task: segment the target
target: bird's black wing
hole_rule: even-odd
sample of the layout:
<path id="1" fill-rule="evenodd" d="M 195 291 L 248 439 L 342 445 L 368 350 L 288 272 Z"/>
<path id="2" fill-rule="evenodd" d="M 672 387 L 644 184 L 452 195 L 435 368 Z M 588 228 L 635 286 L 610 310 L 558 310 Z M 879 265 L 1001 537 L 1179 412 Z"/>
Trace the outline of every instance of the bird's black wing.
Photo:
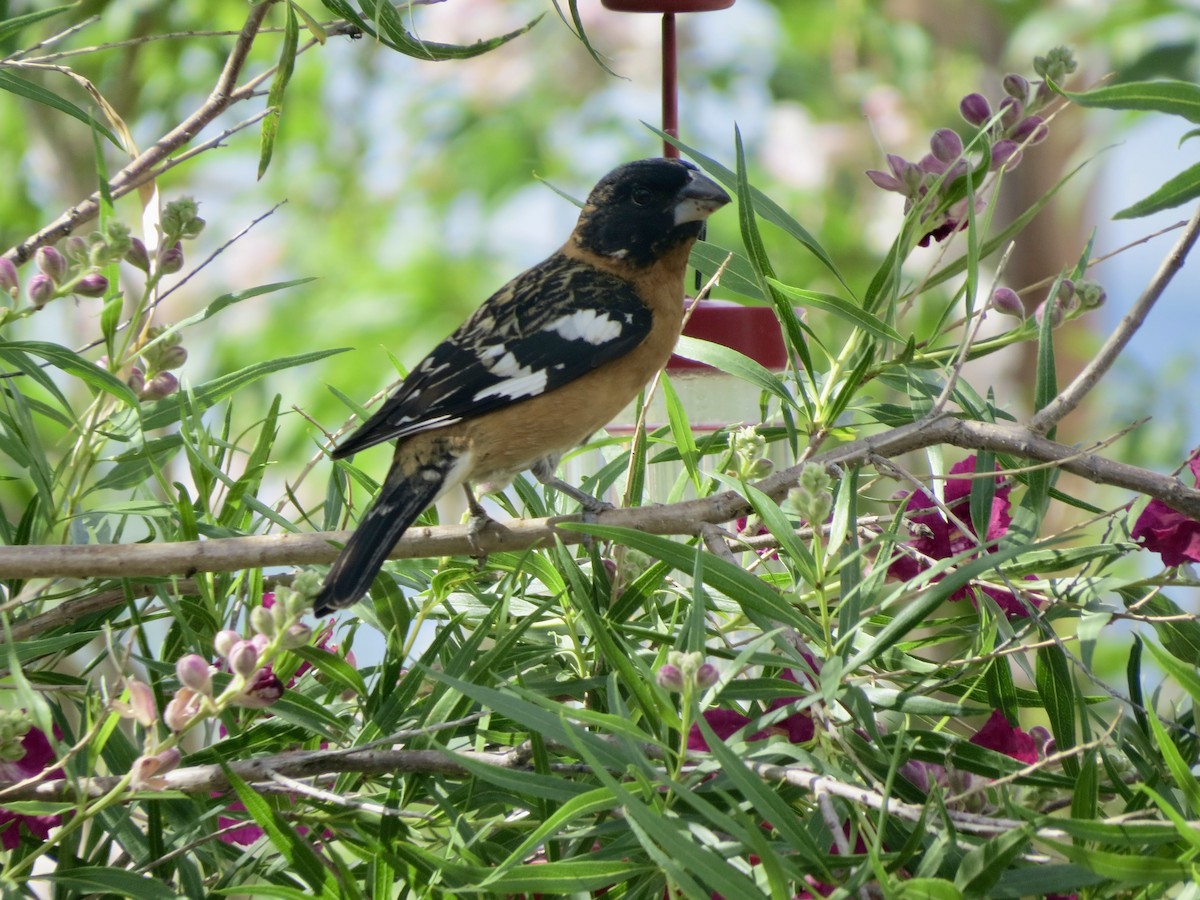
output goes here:
<path id="1" fill-rule="evenodd" d="M 485 302 L 467 321 L 420 362 L 381 408 L 333 452 L 337 459 L 378 443 L 400 438 L 476 416 L 553 390 L 628 352 L 644 340 L 651 330 L 653 316 L 630 282 L 560 252 L 521 274 Z"/>

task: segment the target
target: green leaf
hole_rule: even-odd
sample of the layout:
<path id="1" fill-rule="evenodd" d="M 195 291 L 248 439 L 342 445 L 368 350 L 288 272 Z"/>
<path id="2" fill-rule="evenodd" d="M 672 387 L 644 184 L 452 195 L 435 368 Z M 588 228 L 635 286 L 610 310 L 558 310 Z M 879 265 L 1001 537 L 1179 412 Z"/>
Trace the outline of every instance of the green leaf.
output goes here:
<path id="1" fill-rule="evenodd" d="M 1061 92 L 1074 103 L 1087 107 L 1120 110 L 1154 111 L 1182 117 L 1194 123 L 1200 123 L 1200 85 L 1188 82 L 1173 80 L 1132 82 L 1104 87 L 1084 92 Z"/>
<path id="2" fill-rule="evenodd" d="M 12 342 L 0 341 L 0 358 L 25 371 L 29 371 L 28 365 L 24 365 L 18 354 L 25 354 L 41 358 L 67 374 L 78 378 L 89 386 L 113 396 L 132 407 L 138 406 L 138 399 L 130 387 L 103 368 L 87 360 L 73 351 L 59 345 L 47 342 L 33 341 Z"/>
<path id="3" fill-rule="evenodd" d="M 714 272 L 723 265 L 726 266 L 719 282 L 722 292 L 731 291 L 756 301 L 766 302 L 767 298 L 763 294 L 753 267 L 746 257 L 700 240 L 694 247 L 690 257 L 690 262 L 703 272 Z"/>
<path id="4" fill-rule="evenodd" d="M 890 895 L 897 900 L 961 900 L 963 894 L 950 882 L 941 879 L 920 877 L 901 881 L 894 886 L 894 892 Z"/>
<path id="5" fill-rule="evenodd" d="M 260 155 L 257 173 L 257 179 L 261 180 L 270 164 L 278 132 L 283 106 L 284 93 L 293 73 L 299 37 L 299 24 L 293 4 L 288 2 L 286 6 L 285 25 L 280 56 L 267 98 L 267 114 L 263 120 L 261 132 Z"/>
<path id="6" fill-rule="evenodd" d="M 1185 798 L 1193 816 L 1200 813 L 1200 784 L 1187 763 L 1153 711 L 1149 712 L 1148 719 L 1154 738 L 1177 786 Z"/>
<path id="7" fill-rule="evenodd" d="M 1200 162 L 1170 179 L 1148 196 L 1113 215 L 1113 219 L 1128 219 L 1142 217 L 1184 204 L 1200 196 Z"/>
<path id="8" fill-rule="evenodd" d="M 767 254 L 758 225 L 753 191 L 749 183 L 744 152 L 740 132 L 735 128 L 738 166 L 736 177 L 736 188 L 739 223 L 743 241 L 749 255 L 749 259 L 757 274 L 764 293 L 770 299 L 783 326 L 789 347 L 799 358 L 807 373 L 812 377 L 813 367 L 804 333 L 805 329 L 790 303 L 772 285 L 775 273 Z"/>
<path id="9" fill-rule="evenodd" d="M 117 147 L 121 147 L 121 143 L 107 127 L 76 105 L 60 97 L 56 94 L 34 83 L 18 77 L 8 69 L 0 69 L 0 90 L 4 90 L 60 111 L 84 123 L 101 134 Z"/>
<path id="10" fill-rule="evenodd" d="M 119 896 L 142 898 L 149 900 L 172 900 L 180 896 L 163 881 L 149 875 L 140 875 L 125 869 L 94 866 L 78 866 L 37 875 L 35 879 L 49 881 L 67 890 L 78 891 L 85 894 L 115 894 Z"/>
<path id="11" fill-rule="evenodd" d="M 14 35 L 27 26 L 77 8 L 75 3 L 62 6 L 54 7 L 9 18 L 0 23 L 0 41 L 7 40 L 10 36 Z"/>
<path id="12" fill-rule="evenodd" d="M 216 378 L 197 387 L 191 392 L 195 399 L 197 410 L 201 412 L 209 408 L 241 388 L 275 372 L 308 364 L 346 351 L 346 348 L 318 351 L 256 363 L 234 372 Z M 180 398 L 168 397 L 149 407 L 143 414 L 142 426 L 145 431 L 170 426 L 180 419 Z"/>
<path id="13" fill-rule="evenodd" d="M 984 840 L 978 847 L 965 854 L 960 863 L 954 884 L 967 896 L 978 897 L 989 896 L 988 891 L 1000 877 L 1012 861 L 1017 858 L 1029 843 L 1034 829 L 1030 824 Z"/>
<path id="14" fill-rule="evenodd" d="M 377 35 L 391 48 L 414 58 L 436 61 L 472 58 L 489 52 L 528 32 L 542 19 L 541 14 L 522 27 L 499 36 L 467 45 L 457 45 L 426 41 L 414 36 L 405 28 L 400 11 L 393 3 L 376 0 L 364 0 L 363 12 L 375 22 L 379 29 Z M 324 0 L 325 4 L 332 9 L 349 5 Z"/>
<path id="15" fill-rule="evenodd" d="M 798 405 L 782 379 L 756 361 L 729 347 L 684 335 L 680 337 L 675 349 L 676 355 L 711 366 L 749 383 L 775 396 L 790 407 L 798 409 Z"/>
<path id="16" fill-rule="evenodd" d="M 702 491 L 701 476 L 698 466 L 699 452 L 687 416 L 679 397 L 669 378 L 664 371 L 660 380 L 660 388 L 663 393 L 669 425 L 675 444 L 685 468 L 697 492 Z"/>
<path id="17" fill-rule="evenodd" d="M 996 489 L 996 479 L 992 477 L 977 477 L 972 479 L 969 500 L 970 521 L 977 535 L 987 536 L 988 534 Z M 995 471 L 995 455 L 992 451 L 978 450 L 976 456 L 974 471 L 976 475 L 983 473 L 991 473 Z"/>
<path id="18" fill-rule="evenodd" d="M 1193 669 L 1200 666 L 1200 623 L 1182 608 L 1164 594 L 1156 592 L 1147 598 L 1144 590 L 1131 587 L 1124 587 L 1117 590 L 1127 608 L 1149 618 L 1164 648 L 1174 657 Z M 1200 703 L 1200 693 L 1193 697 Z"/>
<path id="19" fill-rule="evenodd" d="M 761 579 L 736 565 L 710 554 L 705 559 L 704 582 L 734 600 L 750 618 L 769 630 L 780 624 L 788 624 L 817 639 L 811 622 Z M 706 552 L 699 548 L 687 546 L 667 538 L 633 529 L 582 522 L 564 522 L 558 527 L 595 535 L 644 552 L 688 575 L 694 570 L 696 554 Z"/>
<path id="20" fill-rule="evenodd" d="M 1076 746 L 1076 730 L 1075 723 L 1076 693 L 1065 653 L 1057 644 L 1039 648 L 1037 652 L 1036 685 L 1049 721 L 1059 752 L 1064 752 Z M 1072 776 L 1078 776 L 1079 762 L 1075 756 L 1066 756 L 1063 760 L 1064 769 Z"/>
<path id="21" fill-rule="evenodd" d="M 1061 843 L 1042 838 L 1042 842 L 1055 849 L 1069 859 L 1099 875 L 1118 881 L 1126 889 L 1134 885 L 1161 884 L 1175 885 L 1192 882 L 1197 874 L 1195 865 L 1177 858 L 1138 853 L 1124 855 Z"/>
<path id="22" fill-rule="evenodd" d="M 890 342 L 904 344 L 906 339 L 892 327 L 852 302 L 832 294 L 805 290 L 787 285 L 770 276 L 767 281 L 784 295 L 805 305 L 828 312 L 880 339 Z"/>

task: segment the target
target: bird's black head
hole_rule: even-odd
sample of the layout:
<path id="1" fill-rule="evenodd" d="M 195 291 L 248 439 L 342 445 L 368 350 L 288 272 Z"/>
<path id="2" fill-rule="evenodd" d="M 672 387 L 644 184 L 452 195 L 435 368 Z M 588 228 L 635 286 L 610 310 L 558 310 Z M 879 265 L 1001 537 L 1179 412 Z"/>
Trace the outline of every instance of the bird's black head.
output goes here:
<path id="1" fill-rule="evenodd" d="M 578 245 L 583 249 L 639 267 L 648 266 L 679 245 L 697 239 L 708 216 L 731 200 L 728 194 L 689 162 L 676 159 L 654 158 L 627 163 L 610 172 L 593 189 L 582 212 L 575 234 Z"/>

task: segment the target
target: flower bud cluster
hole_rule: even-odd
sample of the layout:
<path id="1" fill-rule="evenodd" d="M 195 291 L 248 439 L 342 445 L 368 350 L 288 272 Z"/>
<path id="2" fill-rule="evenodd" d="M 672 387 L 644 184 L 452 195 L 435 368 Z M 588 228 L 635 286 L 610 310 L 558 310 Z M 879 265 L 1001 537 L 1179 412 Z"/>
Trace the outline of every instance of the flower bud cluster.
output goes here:
<path id="1" fill-rule="evenodd" d="M 130 250 L 131 242 L 129 228 L 114 220 L 86 237 L 74 235 L 62 242 L 61 248 L 53 246 L 41 246 L 34 255 L 34 263 L 38 271 L 31 276 L 25 288 L 31 310 L 38 310 L 52 300 L 65 296 L 102 297 L 109 292 L 109 279 L 100 271 L 120 259 Z M 16 301 L 20 292 L 20 280 L 16 267 L 10 260 L 0 260 L 0 291 L 9 300 Z"/>
<path id="2" fill-rule="evenodd" d="M 1046 316 L 1051 316 L 1051 328 L 1057 328 L 1065 322 L 1098 308 L 1106 302 L 1107 294 L 1103 286 L 1096 282 L 1085 280 L 1075 281 L 1064 277 L 1059 282 L 1054 296 L 1046 299 L 1038 308 L 1035 315 L 1039 325 Z"/>
<path id="3" fill-rule="evenodd" d="M 782 507 L 787 511 L 794 512 L 815 528 L 828 520 L 833 504 L 832 479 L 825 467 L 814 463 L 806 463 L 801 471 L 798 486 L 790 490 Z"/>
<path id="4" fill-rule="evenodd" d="M 182 336 L 177 332 L 172 332 L 165 326 L 160 325 L 149 328 L 141 344 L 140 354 L 133 363 L 125 380 L 140 399 L 146 401 L 162 399 L 178 391 L 179 387 L 178 377 L 170 370 L 179 369 L 188 359 L 187 349 L 181 344 Z"/>
<path id="5" fill-rule="evenodd" d="M 26 753 L 26 749 L 23 745 L 23 740 L 32 726 L 29 716 L 16 710 L 5 710 L 0 712 L 0 764 L 16 762 L 22 759 Z"/>
<path id="6" fill-rule="evenodd" d="M 966 158 L 963 140 L 955 130 L 945 128 L 935 131 L 930 140 L 930 152 L 915 163 L 895 154 L 887 155 L 888 171 L 870 170 L 866 174 L 877 187 L 905 196 L 905 213 L 920 204 L 922 211 L 922 235 L 918 245 L 927 247 L 931 241 L 943 241 L 965 226 L 968 212 L 964 178 L 986 166 L 990 171 L 1018 166 L 1024 148 L 1042 142 L 1048 135 L 1048 125 L 1040 114 L 1053 96 L 1047 80 L 1060 81 L 1077 67 L 1068 48 L 1057 48 L 1044 57 L 1035 58 L 1034 67 L 1044 80 L 1032 83 L 1019 74 L 1011 73 L 1002 78 L 1003 97 L 995 109 L 983 94 L 971 93 L 961 100 L 959 109 L 963 119 L 977 130 L 972 147 L 986 155 L 974 164 Z"/>
<path id="7" fill-rule="evenodd" d="M 673 693 L 688 693 L 694 689 L 705 690 L 716 684 L 719 679 L 719 672 L 715 666 L 704 661 L 703 653 L 698 652 L 686 653 L 679 651 L 669 651 L 667 663 L 660 667 L 656 676 L 656 680 L 659 686 Z"/>
<path id="8" fill-rule="evenodd" d="M 137 238 L 132 238 L 124 257 L 127 262 L 156 279 L 164 275 L 176 273 L 182 269 L 185 259 L 182 242 L 197 237 L 203 230 L 206 221 L 197 215 L 198 203 L 189 196 L 169 202 L 165 207 L 160 220 L 158 248 L 153 260 L 144 242 Z"/>
<path id="9" fill-rule="evenodd" d="M 749 481 L 763 478 L 770 474 L 774 463 L 765 458 L 767 443 L 765 438 L 753 425 L 735 429 L 729 436 L 729 444 L 732 457 L 732 464 L 728 474 L 744 481 Z"/>

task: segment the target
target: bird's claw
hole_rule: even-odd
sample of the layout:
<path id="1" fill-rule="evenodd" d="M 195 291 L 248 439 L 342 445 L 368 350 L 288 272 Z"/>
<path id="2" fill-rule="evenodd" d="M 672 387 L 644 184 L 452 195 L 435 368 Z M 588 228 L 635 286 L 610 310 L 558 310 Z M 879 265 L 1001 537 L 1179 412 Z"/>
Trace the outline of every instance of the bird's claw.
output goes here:
<path id="1" fill-rule="evenodd" d="M 481 568 L 486 562 L 489 554 L 483 545 L 483 538 L 488 535 L 497 536 L 507 533 L 508 529 L 485 513 L 479 512 L 470 516 L 468 524 L 467 540 L 473 555 Z"/>

